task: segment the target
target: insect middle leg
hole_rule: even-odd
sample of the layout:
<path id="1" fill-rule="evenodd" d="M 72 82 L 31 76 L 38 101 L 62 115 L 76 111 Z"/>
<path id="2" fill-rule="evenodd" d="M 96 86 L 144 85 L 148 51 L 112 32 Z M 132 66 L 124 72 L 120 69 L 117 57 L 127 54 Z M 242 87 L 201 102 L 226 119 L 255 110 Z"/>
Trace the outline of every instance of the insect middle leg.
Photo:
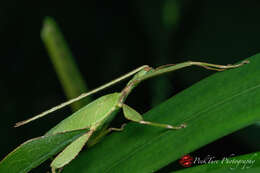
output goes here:
<path id="1" fill-rule="evenodd" d="M 124 124 L 122 124 L 120 128 L 113 128 L 115 127 L 107 128 L 103 128 L 98 134 L 98 135 L 93 138 L 87 143 L 88 147 L 94 146 L 96 144 L 102 140 L 104 136 L 105 136 L 112 131 L 123 131 L 126 124 L 125 122 Z"/>
<path id="2" fill-rule="evenodd" d="M 188 125 L 185 124 L 182 124 L 178 126 L 173 126 L 168 124 L 164 124 L 147 121 L 144 121 L 142 116 L 136 111 L 132 108 L 124 104 L 123 107 L 124 116 L 129 120 L 142 124 L 153 126 L 160 127 L 164 128 L 177 130 L 183 128 L 184 128 Z"/>

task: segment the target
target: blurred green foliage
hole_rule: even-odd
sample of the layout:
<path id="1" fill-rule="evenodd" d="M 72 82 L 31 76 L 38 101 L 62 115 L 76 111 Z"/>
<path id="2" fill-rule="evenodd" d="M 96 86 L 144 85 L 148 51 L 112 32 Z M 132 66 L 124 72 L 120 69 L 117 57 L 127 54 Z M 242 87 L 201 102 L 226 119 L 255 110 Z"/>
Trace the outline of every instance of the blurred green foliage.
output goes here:
<path id="1" fill-rule="evenodd" d="M 50 18 L 51 17 L 46 17 L 43 22 L 43 26 L 41 32 L 41 37 L 49 54 L 49 56 L 53 64 L 55 70 L 63 88 L 68 100 L 76 97 L 85 92 L 87 92 L 87 88 L 83 78 L 79 71 L 78 67 L 75 63 L 74 58 L 59 28 L 54 19 Z M 81 100 L 70 105 L 74 111 L 77 110 L 85 105 L 91 101 L 90 96 Z"/>

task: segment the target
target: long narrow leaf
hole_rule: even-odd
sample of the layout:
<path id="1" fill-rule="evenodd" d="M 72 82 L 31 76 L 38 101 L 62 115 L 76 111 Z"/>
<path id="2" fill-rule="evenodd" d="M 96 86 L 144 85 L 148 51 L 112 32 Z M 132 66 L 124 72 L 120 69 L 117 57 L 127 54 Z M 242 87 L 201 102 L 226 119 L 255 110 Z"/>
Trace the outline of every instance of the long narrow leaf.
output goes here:
<path id="1" fill-rule="evenodd" d="M 107 173 L 142 173 L 153 172 L 179 159 L 184 155 L 210 143 L 222 137 L 254 123 L 260 120 L 260 53 L 249 59 L 251 63 L 238 68 L 217 73 L 205 79 L 173 97 L 148 112 L 144 115 L 145 119 L 151 121 L 177 125 L 186 122 L 187 128 L 176 131 L 142 125 L 135 123 L 129 123 L 123 132 L 115 132 L 108 136 L 100 143 L 79 155 L 78 159 L 74 160 L 65 170 L 66 173 L 73 172 L 76 168 L 78 173 L 94 173 L 98 172 Z"/>

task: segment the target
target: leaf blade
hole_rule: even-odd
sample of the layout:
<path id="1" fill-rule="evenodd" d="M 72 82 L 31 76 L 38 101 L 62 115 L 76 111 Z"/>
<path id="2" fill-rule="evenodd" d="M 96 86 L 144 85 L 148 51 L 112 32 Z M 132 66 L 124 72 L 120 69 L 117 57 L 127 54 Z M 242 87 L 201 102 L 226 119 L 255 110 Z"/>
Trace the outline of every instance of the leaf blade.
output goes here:
<path id="1" fill-rule="evenodd" d="M 25 173 L 36 167 L 46 160 L 60 151 L 67 145 L 72 141 L 76 139 L 83 134 L 89 130 L 83 129 L 80 130 L 63 133 L 53 135 L 49 136 L 44 136 L 36 138 L 29 140 L 22 144 L 4 158 L 0 163 L 0 172 L 18 173 Z"/>
<path id="2" fill-rule="evenodd" d="M 171 98 L 162 104 L 147 112 L 144 116 L 147 120 L 160 123 L 175 124 L 187 123 L 188 127 L 178 131 L 169 131 L 158 128 L 154 128 L 142 126 L 133 123 L 129 123 L 125 128 L 124 132 L 112 134 L 94 147 L 83 153 L 65 169 L 65 173 L 71 172 L 76 167 L 80 169 L 79 173 L 90 172 L 113 172 L 127 173 L 133 169 L 138 173 L 153 172 L 180 158 L 180 157 L 197 149 L 217 139 L 249 125 L 254 123 L 260 119 L 260 79 L 256 76 L 260 76 L 259 66 L 260 62 L 260 53 L 249 59 L 251 63 L 238 68 L 218 73 L 209 77 Z M 84 161 L 87 165 L 81 166 L 80 163 Z"/>

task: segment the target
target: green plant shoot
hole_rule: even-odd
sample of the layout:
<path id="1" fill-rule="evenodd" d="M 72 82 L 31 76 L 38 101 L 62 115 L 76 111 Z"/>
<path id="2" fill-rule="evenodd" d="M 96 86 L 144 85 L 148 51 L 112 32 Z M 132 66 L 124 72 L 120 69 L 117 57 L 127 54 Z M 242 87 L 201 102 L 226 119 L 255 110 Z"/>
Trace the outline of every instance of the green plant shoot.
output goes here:
<path id="1" fill-rule="evenodd" d="M 55 173 L 57 169 L 61 169 L 75 158 L 85 145 L 92 146 L 102 139 L 102 137 L 111 131 L 119 131 L 123 130 L 124 125 L 120 128 L 108 128 L 109 124 L 113 119 L 122 107 L 125 118 L 131 121 L 142 124 L 176 130 L 189 126 L 184 123 L 176 126 L 166 124 L 162 124 L 143 120 L 143 118 L 137 111 L 125 104 L 125 101 L 127 97 L 139 83 L 145 80 L 159 75 L 177 70 L 186 67 L 195 65 L 203 67 L 207 69 L 221 71 L 232 68 L 238 67 L 249 62 L 248 60 L 235 65 L 219 65 L 200 62 L 195 62 L 189 61 L 184 63 L 164 65 L 154 69 L 146 65 L 140 67 L 114 80 L 91 91 L 87 93 L 84 93 L 77 97 L 52 108 L 27 120 L 16 123 L 15 127 L 23 125 L 40 118 L 59 109 L 106 88 L 115 84 L 133 75 L 133 77 L 121 92 L 117 92 L 103 96 L 90 103 L 59 123 L 45 134 L 45 136 L 49 136 L 65 132 L 68 132 L 81 129 L 88 129 L 88 131 L 67 145 L 65 149 L 58 154 L 51 163 L 52 172 Z"/>

